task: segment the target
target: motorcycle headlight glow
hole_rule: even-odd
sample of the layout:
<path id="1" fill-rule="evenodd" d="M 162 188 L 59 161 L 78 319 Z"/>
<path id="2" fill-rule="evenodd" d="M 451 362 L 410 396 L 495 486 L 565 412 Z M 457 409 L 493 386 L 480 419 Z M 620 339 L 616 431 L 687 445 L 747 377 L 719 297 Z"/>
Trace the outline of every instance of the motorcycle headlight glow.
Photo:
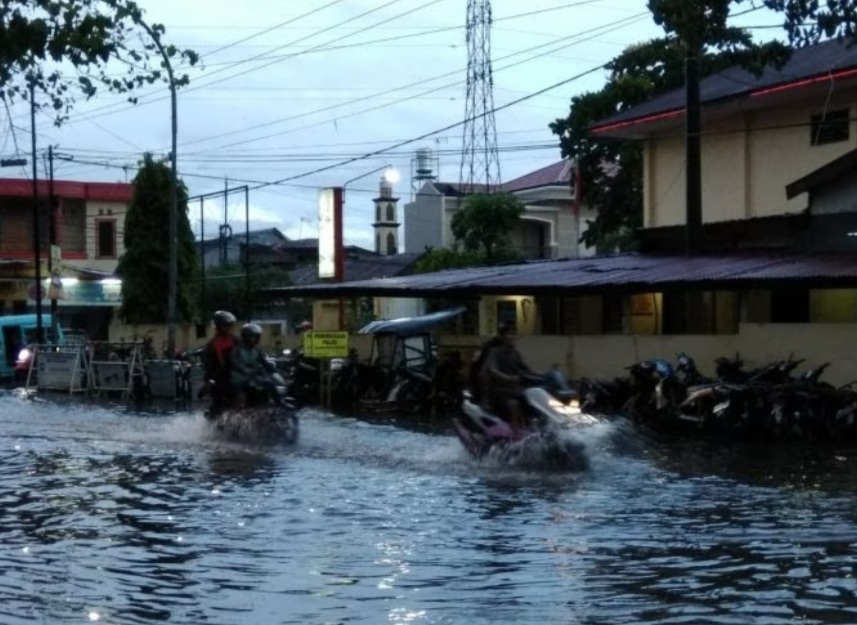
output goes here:
<path id="1" fill-rule="evenodd" d="M 549 401 L 549 406 L 559 414 L 573 416 L 581 413 L 578 400 L 573 400 L 567 405 L 552 397 Z"/>
<path id="2" fill-rule="evenodd" d="M 22 348 L 19 352 L 17 357 L 19 361 L 26 361 L 30 359 L 33 353 L 27 348 Z"/>

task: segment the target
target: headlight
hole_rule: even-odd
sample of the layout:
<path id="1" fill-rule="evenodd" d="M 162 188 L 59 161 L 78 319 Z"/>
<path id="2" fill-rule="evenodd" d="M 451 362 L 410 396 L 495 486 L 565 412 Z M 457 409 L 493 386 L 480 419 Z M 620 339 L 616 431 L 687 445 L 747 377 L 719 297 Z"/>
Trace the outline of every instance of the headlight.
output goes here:
<path id="1" fill-rule="evenodd" d="M 554 398 L 550 398 L 548 403 L 552 410 L 560 414 L 569 416 L 581 414 L 578 400 L 573 400 L 567 405 Z"/>
<path id="2" fill-rule="evenodd" d="M 24 348 L 19 352 L 17 357 L 19 361 L 26 361 L 30 359 L 32 355 L 32 353 L 28 348 Z"/>

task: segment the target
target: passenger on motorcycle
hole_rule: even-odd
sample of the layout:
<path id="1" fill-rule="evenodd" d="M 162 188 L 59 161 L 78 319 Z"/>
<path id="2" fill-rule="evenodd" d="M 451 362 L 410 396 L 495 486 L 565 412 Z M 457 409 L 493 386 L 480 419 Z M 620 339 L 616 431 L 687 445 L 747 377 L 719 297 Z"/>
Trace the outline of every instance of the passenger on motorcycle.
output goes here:
<path id="1" fill-rule="evenodd" d="M 250 323 L 243 326 L 241 332 L 241 343 L 232 351 L 231 360 L 231 379 L 233 390 L 236 396 L 236 406 L 242 408 L 253 404 L 265 381 L 269 380 L 271 376 L 277 372 L 275 364 L 268 359 L 258 345 L 261 338 L 262 330 L 258 324 Z"/>
<path id="2" fill-rule="evenodd" d="M 206 382 L 197 395 L 201 398 L 206 394 L 211 394 L 211 409 L 213 415 L 221 411 L 232 406 L 234 398 L 230 384 L 231 354 L 238 342 L 237 337 L 231 332 L 237 320 L 233 314 L 224 310 L 218 310 L 213 317 L 215 336 L 207 342 L 202 351 L 200 357 L 204 372 Z"/>
<path id="3" fill-rule="evenodd" d="M 505 325 L 499 328 L 497 336 L 488 350 L 480 370 L 489 409 L 500 417 L 507 418 L 514 428 L 521 429 L 526 426 L 521 400 L 523 389 L 521 375 L 531 374 L 531 370 L 525 363 L 516 346 L 516 334 L 513 327 Z"/>

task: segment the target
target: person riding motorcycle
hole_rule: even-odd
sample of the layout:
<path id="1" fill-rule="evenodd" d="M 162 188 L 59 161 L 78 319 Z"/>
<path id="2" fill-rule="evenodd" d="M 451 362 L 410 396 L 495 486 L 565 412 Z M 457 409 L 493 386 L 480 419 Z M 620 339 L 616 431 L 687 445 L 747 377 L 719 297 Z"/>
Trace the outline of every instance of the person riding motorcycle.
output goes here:
<path id="1" fill-rule="evenodd" d="M 215 336 L 207 342 L 200 355 L 206 382 L 197 394 L 200 398 L 209 393 L 211 397 L 211 412 L 215 415 L 221 411 L 232 406 L 234 399 L 230 383 L 231 353 L 239 341 L 232 331 L 237 319 L 230 311 L 220 310 L 213 314 L 215 330 Z"/>
<path id="2" fill-rule="evenodd" d="M 516 346 L 516 334 L 514 328 L 503 324 L 499 329 L 484 357 L 479 373 L 489 409 L 499 416 L 508 418 L 510 425 L 519 430 L 526 426 L 521 399 L 523 388 L 521 377 L 524 374 L 533 374 L 526 364 Z"/>
<path id="3" fill-rule="evenodd" d="M 248 323 L 243 326 L 241 332 L 241 342 L 231 353 L 231 380 L 233 391 L 237 399 L 236 404 L 240 409 L 254 404 L 261 390 L 260 383 L 268 380 L 277 373 L 276 365 L 267 358 L 264 353 L 258 346 L 262 333 L 262 329 L 258 324 Z"/>

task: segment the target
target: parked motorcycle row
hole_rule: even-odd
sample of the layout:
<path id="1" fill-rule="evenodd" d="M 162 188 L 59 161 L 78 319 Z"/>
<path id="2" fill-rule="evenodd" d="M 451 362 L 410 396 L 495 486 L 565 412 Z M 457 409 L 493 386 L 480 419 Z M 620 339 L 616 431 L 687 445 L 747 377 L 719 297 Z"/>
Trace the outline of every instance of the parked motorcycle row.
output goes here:
<path id="1" fill-rule="evenodd" d="M 749 440 L 857 441 L 857 391 L 850 384 L 837 388 L 821 379 L 829 363 L 798 371 L 805 361 L 791 357 L 748 370 L 739 356 L 717 358 L 714 378 L 703 377 L 690 355 L 679 353 L 675 365 L 663 359 L 648 360 L 628 366 L 629 376 L 609 381 L 582 379 L 580 385 L 583 410 L 602 414 L 623 414 L 640 423 L 662 432 L 690 431 Z"/>

